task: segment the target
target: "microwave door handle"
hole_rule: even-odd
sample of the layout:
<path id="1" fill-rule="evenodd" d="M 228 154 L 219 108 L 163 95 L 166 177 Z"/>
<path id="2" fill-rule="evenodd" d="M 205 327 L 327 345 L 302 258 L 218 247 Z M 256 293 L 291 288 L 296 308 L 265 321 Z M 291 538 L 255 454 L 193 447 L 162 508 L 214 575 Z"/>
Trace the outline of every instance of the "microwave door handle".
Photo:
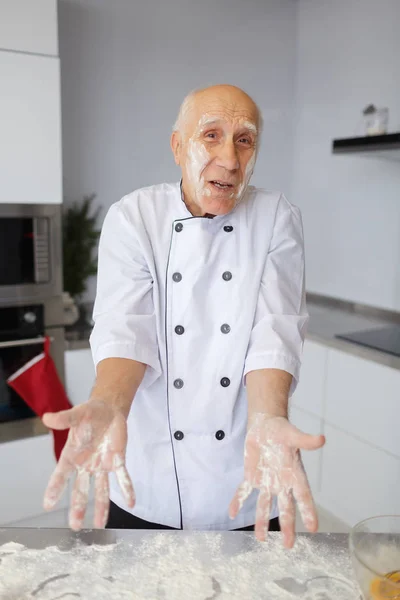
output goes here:
<path id="1" fill-rule="evenodd" d="M 0 349 L 4 348 L 8 348 L 22 346 L 38 344 L 44 343 L 46 338 L 44 337 L 38 337 L 36 338 L 32 338 L 19 340 L 15 340 L 0 342 Z M 50 341 L 54 341 L 54 338 L 50 337 Z"/>

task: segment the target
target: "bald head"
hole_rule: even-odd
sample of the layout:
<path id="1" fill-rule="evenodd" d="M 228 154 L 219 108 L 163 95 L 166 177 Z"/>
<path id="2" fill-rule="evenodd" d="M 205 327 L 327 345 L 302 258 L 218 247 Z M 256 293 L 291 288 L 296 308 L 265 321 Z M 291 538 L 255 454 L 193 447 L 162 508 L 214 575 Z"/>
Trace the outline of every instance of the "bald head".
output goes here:
<path id="1" fill-rule="evenodd" d="M 178 131 L 184 134 L 187 123 L 193 113 L 204 112 L 208 109 L 212 110 L 222 104 L 233 114 L 237 111 L 246 111 L 255 122 L 259 133 L 261 133 L 262 127 L 262 115 L 257 105 L 254 101 L 248 94 L 238 87 L 226 84 L 220 84 L 193 91 L 187 95 L 181 105 L 178 116 L 173 128 L 174 131 Z"/>
<path id="2" fill-rule="evenodd" d="M 256 160 L 261 124 L 260 112 L 256 104 L 243 90 L 231 85 L 217 85 L 193 92 L 183 101 L 171 139 L 171 145 L 176 162 L 182 169 L 182 186 L 185 202 L 193 215 L 198 216 L 206 214 L 221 215 L 231 212 L 244 197 Z"/>

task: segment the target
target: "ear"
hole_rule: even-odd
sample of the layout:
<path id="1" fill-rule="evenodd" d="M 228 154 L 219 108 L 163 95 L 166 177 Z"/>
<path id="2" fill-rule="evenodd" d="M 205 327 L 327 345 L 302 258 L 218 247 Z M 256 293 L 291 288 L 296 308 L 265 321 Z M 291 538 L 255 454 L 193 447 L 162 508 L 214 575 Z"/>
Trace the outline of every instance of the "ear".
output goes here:
<path id="1" fill-rule="evenodd" d="M 176 131 L 174 131 L 171 136 L 170 143 L 171 148 L 174 156 L 175 162 L 178 165 L 180 165 L 181 148 L 182 142 L 181 136 L 180 132 Z"/>

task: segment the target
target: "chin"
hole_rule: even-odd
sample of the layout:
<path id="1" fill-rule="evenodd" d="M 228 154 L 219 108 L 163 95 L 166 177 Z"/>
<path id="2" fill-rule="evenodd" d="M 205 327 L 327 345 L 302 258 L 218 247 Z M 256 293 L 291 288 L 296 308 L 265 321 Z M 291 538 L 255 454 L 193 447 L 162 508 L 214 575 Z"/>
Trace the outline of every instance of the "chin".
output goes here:
<path id="1" fill-rule="evenodd" d="M 203 197 L 201 200 L 201 207 L 205 213 L 208 213 L 214 215 L 222 215 L 227 214 L 233 210 L 236 205 L 236 198 L 222 199 L 215 199 L 208 197 Z"/>
<path id="2" fill-rule="evenodd" d="M 237 194 L 235 189 L 229 193 L 213 193 L 207 188 L 202 196 L 199 204 L 204 212 L 215 215 L 222 215 L 227 214 L 233 210 L 237 204 Z"/>

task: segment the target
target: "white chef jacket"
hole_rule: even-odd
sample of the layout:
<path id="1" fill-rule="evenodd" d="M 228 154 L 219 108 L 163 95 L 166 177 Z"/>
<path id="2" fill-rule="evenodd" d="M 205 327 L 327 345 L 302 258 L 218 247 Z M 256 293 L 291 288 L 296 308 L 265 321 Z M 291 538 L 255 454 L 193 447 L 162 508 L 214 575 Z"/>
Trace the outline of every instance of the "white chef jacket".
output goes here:
<path id="1" fill-rule="evenodd" d="M 180 184 L 158 185 L 138 190 L 112 205 L 105 219 L 100 239 L 97 293 L 94 310 L 94 326 L 90 341 L 95 364 L 108 357 L 123 357 L 147 364 L 144 378 L 134 399 L 128 420 L 127 468 L 134 485 L 137 501 L 132 511 L 126 506 L 115 478 L 111 476 L 110 498 L 120 507 L 145 520 L 177 528 L 225 530 L 254 525 L 257 491 L 253 492 L 235 521 L 228 517 L 229 503 L 243 478 L 247 407 L 244 377 L 249 371 L 266 368 L 283 369 L 293 375 L 292 393 L 298 381 L 302 348 L 308 319 L 305 303 L 303 234 L 300 211 L 281 194 L 250 187 L 241 203 L 230 214 L 208 218 L 191 216 L 181 198 Z M 277 516 L 276 504 L 270 517 Z"/>

